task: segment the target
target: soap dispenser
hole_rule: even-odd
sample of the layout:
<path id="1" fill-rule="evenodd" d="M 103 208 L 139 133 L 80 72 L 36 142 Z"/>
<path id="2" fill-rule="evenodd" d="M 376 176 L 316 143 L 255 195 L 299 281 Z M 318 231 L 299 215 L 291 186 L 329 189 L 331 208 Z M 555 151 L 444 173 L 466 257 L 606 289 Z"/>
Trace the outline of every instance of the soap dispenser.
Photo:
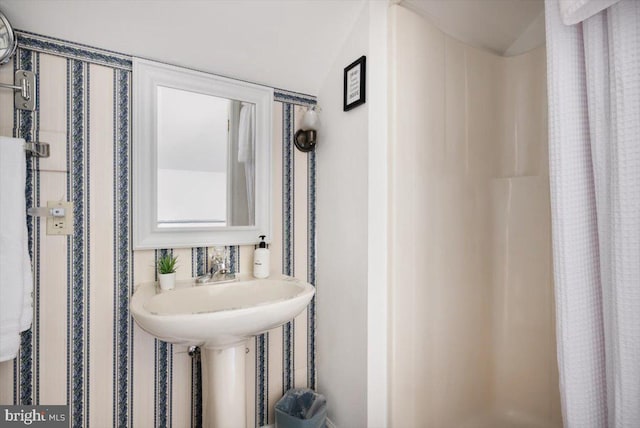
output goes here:
<path id="1" fill-rule="evenodd" d="M 254 252 L 254 259 L 253 276 L 256 278 L 266 278 L 269 276 L 270 264 L 270 253 L 267 245 L 264 240 L 266 236 L 264 235 L 260 235 L 261 241 L 258 245 Z"/>

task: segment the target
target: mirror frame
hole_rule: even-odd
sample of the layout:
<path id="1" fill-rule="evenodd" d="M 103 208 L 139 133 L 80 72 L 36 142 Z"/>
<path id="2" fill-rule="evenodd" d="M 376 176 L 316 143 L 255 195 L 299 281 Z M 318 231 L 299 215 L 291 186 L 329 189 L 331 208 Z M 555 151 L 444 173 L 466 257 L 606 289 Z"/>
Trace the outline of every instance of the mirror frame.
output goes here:
<path id="1" fill-rule="evenodd" d="M 132 148 L 133 184 L 132 188 L 133 214 L 133 246 L 134 250 L 145 249 L 197 247 L 224 245 L 239 245 L 254 244 L 259 241 L 259 235 L 271 236 L 271 197 L 273 88 L 258 85 L 161 63 L 133 58 L 133 87 L 132 95 L 133 121 Z M 174 228 L 157 226 L 157 86 L 163 86 L 256 104 L 255 135 L 255 226 L 204 227 Z"/>

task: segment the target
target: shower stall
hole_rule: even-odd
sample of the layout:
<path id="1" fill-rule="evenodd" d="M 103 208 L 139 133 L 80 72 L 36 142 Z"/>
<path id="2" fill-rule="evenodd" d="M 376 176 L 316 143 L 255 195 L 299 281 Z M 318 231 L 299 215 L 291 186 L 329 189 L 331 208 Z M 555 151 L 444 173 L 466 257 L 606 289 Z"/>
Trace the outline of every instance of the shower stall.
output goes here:
<path id="1" fill-rule="evenodd" d="M 551 428 L 562 426 L 555 339 L 547 135 L 546 76 L 545 47 L 539 47 L 517 56 L 505 57 L 470 47 L 442 32 L 425 17 L 396 4 L 389 10 L 390 84 L 390 236 L 389 422 L 392 427 Z"/>

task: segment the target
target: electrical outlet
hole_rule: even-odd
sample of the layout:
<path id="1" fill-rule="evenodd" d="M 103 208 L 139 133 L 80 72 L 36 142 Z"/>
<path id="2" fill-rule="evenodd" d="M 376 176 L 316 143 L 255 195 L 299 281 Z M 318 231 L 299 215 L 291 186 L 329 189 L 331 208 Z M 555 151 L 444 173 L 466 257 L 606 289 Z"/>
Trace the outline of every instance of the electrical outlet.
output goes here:
<path id="1" fill-rule="evenodd" d="M 48 201 L 47 206 L 49 213 L 47 216 L 47 235 L 71 235 L 73 232 L 73 203 L 66 201 Z"/>

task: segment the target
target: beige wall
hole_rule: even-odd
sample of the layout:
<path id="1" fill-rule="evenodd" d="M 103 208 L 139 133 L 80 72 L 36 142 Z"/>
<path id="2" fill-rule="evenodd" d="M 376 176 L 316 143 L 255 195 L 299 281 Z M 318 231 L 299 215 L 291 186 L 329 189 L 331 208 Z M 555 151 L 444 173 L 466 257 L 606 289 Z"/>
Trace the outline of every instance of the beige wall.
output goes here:
<path id="1" fill-rule="evenodd" d="M 556 357 L 552 267 L 550 234 L 549 177 L 548 165 L 546 87 L 546 61 L 544 48 L 539 48 L 522 55 L 503 60 L 506 73 L 502 88 L 501 163 L 498 177 L 491 182 L 493 246 L 493 305 L 495 406 L 502 412 L 531 425 L 536 421 L 546 427 L 562 426 Z"/>
<path id="2" fill-rule="evenodd" d="M 343 68 L 368 51 L 369 7 L 364 3 L 361 13 L 339 52 L 318 94 L 318 102 L 322 109 L 323 126 L 316 151 L 318 164 L 317 193 L 318 251 L 318 284 L 325 284 L 323 289 L 318 288 L 318 390 L 328 398 L 328 417 L 338 427 L 363 427 L 367 425 L 367 254 L 368 243 L 367 186 L 368 103 L 344 113 L 342 107 Z"/>
<path id="3" fill-rule="evenodd" d="M 425 19 L 401 7 L 393 6 L 390 11 L 391 88 L 390 233 L 390 423 L 394 427 L 500 426 L 560 426 L 559 405 L 552 312 L 552 294 L 548 176 L 546 152 L 545 55 L 543 48 L 509 59 L 470 48 L 444 34 Z"/>

